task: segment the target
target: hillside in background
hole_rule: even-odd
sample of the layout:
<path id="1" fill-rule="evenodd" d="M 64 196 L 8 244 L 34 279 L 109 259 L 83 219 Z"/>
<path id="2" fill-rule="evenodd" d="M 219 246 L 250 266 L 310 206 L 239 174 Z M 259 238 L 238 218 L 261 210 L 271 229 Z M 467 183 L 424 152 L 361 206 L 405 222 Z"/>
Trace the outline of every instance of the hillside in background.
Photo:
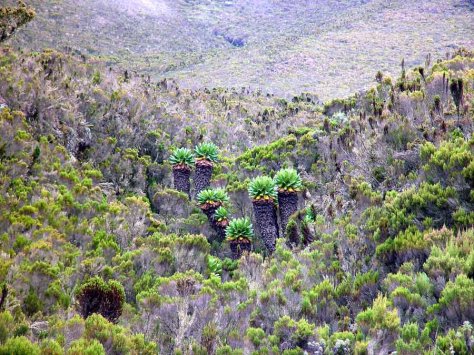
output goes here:
<path id="1" fill-rule="evenodd" d="M 118 63 L 125 69 L 132 69 L 156 79 L 172 77 L 188 88 L 248 86 L 285 97 L 303 92 L 311 92 L 324 99 L 346 96 L 369 86 L 373 83 L 376 70 L 382 70 L 393 75 L 400 73 L 400 64 L 403 58 L 407 66 L 424 64 L 427 54 L 432 54 L 434 60 L 445 57 L 445 53 L 464 46 L 474 47 L 474 5 L 468 0 L 429 0 L 411 1 L 393 0 L 297 1 L 243 0 L 136 0 L 130 1 L 80 0 L 43 1 L 28 0 L 37 10 L 38 17 L 14 40 L 13 45 L 39 50 L 46 48 L 64 49 L 70 47 L 86 55 L 100 56 L 110 63 Z"/>

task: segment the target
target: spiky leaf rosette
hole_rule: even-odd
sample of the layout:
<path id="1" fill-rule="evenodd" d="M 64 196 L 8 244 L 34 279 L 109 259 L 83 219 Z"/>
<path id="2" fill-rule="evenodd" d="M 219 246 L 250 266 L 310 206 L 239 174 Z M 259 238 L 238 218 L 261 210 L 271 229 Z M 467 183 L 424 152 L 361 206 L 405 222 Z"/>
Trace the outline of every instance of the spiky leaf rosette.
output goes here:
<path id="1" fill-rule="evenodd" d="M 300 176 L 296 170 L 291 168 L 283 169 L 279 171 L 276 175 L 274 179 L 276 185 L 279 191 L 288 192 L 294 192 L 299 191 L 302 187 L 302 181 Z"/>
<path id="2" fill-rule="evenodd" d="M 216 188 L 218 189 L 207 189 L 200 192 L 197 197 L 197 201 L 200 206 L 211 205 L 221 205 L 229 201 L 229 198 L 227 193 L 224 189 L 220 188 Z"/>
<path id="3" fill-rule="evenodd" d="M 239 218 L 231 221 L 226 229 L 226 237 L 227 241 L 238 241 L 244 239 L 251 241 L 254 235 L 253 227 L 250 220 L 247 218 Z"/>
<path id="4" fill-rule="evenodd" d="M 250 196 L 252 200 L 272 200 L 276 201 L 277 195 L 277 190 L 274 181 L 270 177 L 264 176 L 260 176 L 255 178 L 250 182 L 248 190 Z"/>
<path id="5" fill-rule="evenodd" d="M 220 276 L 222 275 L 222 261 L 217 257 L 215 257 L 209 254 L 207 262 L 210 273 L 215 275 Z"/>
<path id="6" fill-rule="evenodd" d="M 194 155 L 193 155 L 192 151 L 186 148 L 179 148 L 175 150 L 174 150 L 169 159 L 170 163 L 174 166 L 180 166 L 190 168 L 194 165 L 195 161 Z"/>
<path id="7" fill-rule="evenodd" d="M 203 142 L 205 143 L 201 143 L 195 147 L 195 154 L 197 159 L 200 160 L 206 160 L 210 162 L 216 163 L 218 160 L 218 148 L 214 143 L 210 142 Z"/>
<path id="8" fill-rule="evenodd" d="M 216 211 L 214 215 L 214 219 L 218 222 L 220 222 L 224 221 L 228 219 L 228 210 L 224 207 L 220 206 Z"/>

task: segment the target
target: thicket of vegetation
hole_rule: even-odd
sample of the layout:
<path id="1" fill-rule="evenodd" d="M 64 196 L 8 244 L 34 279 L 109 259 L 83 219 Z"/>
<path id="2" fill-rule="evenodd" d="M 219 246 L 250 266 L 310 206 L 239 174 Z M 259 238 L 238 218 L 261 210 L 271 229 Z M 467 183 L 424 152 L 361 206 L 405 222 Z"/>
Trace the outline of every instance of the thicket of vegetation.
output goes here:
<path id="1" fill-rule="evenodd" d="M 474 53 L 463 50 L 442 61 L 411 70 L 404 68 L 397 80 L 378 73 L 376 86 L 363 94 L 319 106 L 296 98 L 291 102 L 270 97 L 223 90 L 184 91 L 168 81 L 154 85 L 141 78 L 106 70 L 96 63 L 52 51 L 38 53 L 20 52 L 5 46 L 0 49 L 0 95 L 8 107 L 0 109 L 0 354 L 293 354 L 400 353 L 473 354 L 474 284 Z"/>

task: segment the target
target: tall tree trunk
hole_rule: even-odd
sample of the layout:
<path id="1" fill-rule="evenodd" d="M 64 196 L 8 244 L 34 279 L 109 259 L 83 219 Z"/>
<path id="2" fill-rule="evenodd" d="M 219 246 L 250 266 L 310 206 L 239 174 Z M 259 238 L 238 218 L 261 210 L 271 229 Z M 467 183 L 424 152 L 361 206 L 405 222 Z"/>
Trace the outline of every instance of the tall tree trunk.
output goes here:
<path id="1" fill-rule="evenodd" d="M 190 177 L 191 171 L 188 167 L 176 166 L 173 169 L 174 186 L 176 190 L 186 193 L 190 198 Z"/>
<path id="2" fill-rule="evenodd" d="M 279 210 L 281 224 L 282 234 L 283 236 L 285 233 L 287 224 L 290 217 L 292 215 L 297 211 L 298 200 L 298 196 L 296 192 L 286 192 L 282 191 L 278 192 L 278 196 Z"/>
<path id="3" fill-rule="evenodd" d="M 203 190 L 209 188 L 213 170 L 213 164 L 206 160 L 198 160 L 196 163 L 196 168 L 194 180 L 195 188 L 195 197 Z"/>
<path id="4" fill-rule="evenodd" d="M 273 200 L 253 200 L 253 205 L 256 221 L 257 226 L 259 230 L 261 237 L 270 255 L 275 251 L 276 240 L 279 236 L 276 210 Z"/>

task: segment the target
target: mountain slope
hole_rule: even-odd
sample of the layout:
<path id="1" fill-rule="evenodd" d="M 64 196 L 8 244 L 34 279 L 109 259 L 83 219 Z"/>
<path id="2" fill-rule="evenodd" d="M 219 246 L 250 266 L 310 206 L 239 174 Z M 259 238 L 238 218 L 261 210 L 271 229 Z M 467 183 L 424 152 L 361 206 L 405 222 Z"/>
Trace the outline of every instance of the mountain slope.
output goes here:
<path id="1" fill-rule="evenodd" d="M 0 66 L 0 95 L 9 107 L 0 112 L 0 285 L 0 352 L 53 353 L 225 354 L 272 353 L 372 353 L 472 352 L 474 248 L 474 144 L 472 135 L 474 114 L 474 53 L 457 51 L 448 60 L 406 72 L 397 81 L 383 75 L 375 87 L 359 95 L 318 105 L 311 96 L 296 97 L 291 101 L 245 91 L 180 89 L 171 80 L 152 84 L 147 79 L 110 70 L 101 63 L 50 50 L 39 53 L 21 52 L 2 46 Z M 230 197 L 230 217 L 248 216 L 254 220 L 252 203 L 247 192 L 249 178 L 263 174 L 271 176 L 283 166 L 295 167 L 303 177 L 304 189 L 299 195 L 298 213 L 293 215 L 272 256 L 267 256 L 256 229 L 252 253 L 231 261 L 228 242 L 217 243 L 205 215 L 187 196 L 173 189 L 169 154 L 176 146 L 192 147 L 208 138 L 222 148 L 222 156 L 212 179 L 212 185 L 225 187 Z M 86 317 L 82 309 L 102 303 L 98 313 Z M 452 82 L 464 83 L 461 96 L 452 95 Z M 105 319 L 115 308 L 121 310 L 116 324 Z M 123 296 L 112 287 L 116 281 L 123 287 Z M 87 298 L 87 286 L 94 297 Z"/>
<path id="2" fill-rule="evenodd" d="M 155 79 L 170 77 L 178 79 L 182 85 L 192 88 L 246 86 L 287 97 L 302 92 L 312 92 L 324 99 L 346 96 L 371 85 L 377 69 L 397 75 L 402 58 L 408 66 L 423 64 L 428 54 L 432 53 L 434 60 L 455 48 L 473 46 L 474 7 L 466 0 L 432 1 L 425 0 L 417 2 L 372 0 L 368 1 L 330 1 L 318 2 L 302 0 L 292 1 L 243 0 L 221 1 L 204 0 L 188 1 L 149 0 L 145 1 L 43 1 L 29 0 L 37 8 L 38 18 L 16 39 L 15 44 L 37 50 L 47 47 L 62 49 L 68 45 L 88 55 L 101 55 L 106 60 L 151 76 Z"/>

